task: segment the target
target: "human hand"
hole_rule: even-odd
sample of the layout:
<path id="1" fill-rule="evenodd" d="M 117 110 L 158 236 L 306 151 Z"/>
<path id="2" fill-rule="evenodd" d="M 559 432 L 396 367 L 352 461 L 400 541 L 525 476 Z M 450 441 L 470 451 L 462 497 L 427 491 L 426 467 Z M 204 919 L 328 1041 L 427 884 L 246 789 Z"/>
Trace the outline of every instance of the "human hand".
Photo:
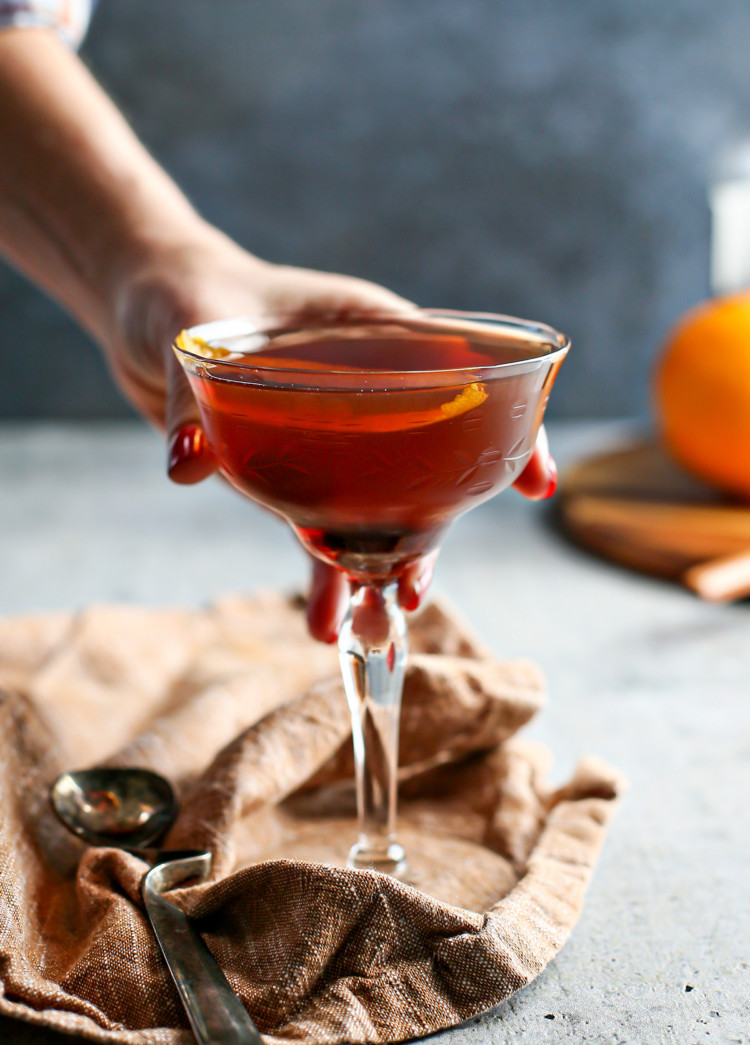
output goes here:
<path id="1" fill-rule="evenodd" d="M 61 303 L 102 346 L 118 383 L 135 407 L 168 434 L 170 477 L 177 482 L 197 482 L 215 470 L 190 389 L 170 345 L 180 330 L 199 323 L 239 314 L 296 313 L 303 317 L 405 308 L 409 304 L 385 289 L 357 279 L 267 264 L 252 256 L 201 219 L 168 176 L 140 144 L 127 123 L 72 52 L 47 31 L 0 32 L 0 252 Z M 316 563 L 308 612 L 312 634 L 329 642 L 335 638 L 344 604 L 345 582 L 339 574 Z M 544 443 L 540 444 L 516 486 L 531 498 L 549 495 L 554 487 L 553 468 Z M 401 601 L 407 609 L 416 607 L 426 589 L 434 560 L 429 559 L 407 570 L 401 582 Z"/>
<path id="2" fill-rule="evenodd" d="M 201 481 L 217 469 L 202 429 L 197 405 L 171 345 L 181 329 L 214 319 L 243 314 L 298 316 L 304 319 L 409 309 L 410 303 L 382 287 L 356 278 L 264 263 L 214 229 L 201 225 L 185 242 L 152 252 L 145 262 L 138 263 L 123 281 L 117 296 L 113 331 L 104 348 L 117 382 L 137 409 L 166 432 L 168 443 L 168 473 L 173 482 L 189 484 Z M 334 642 L 348 602 L 348 585 L 343 574 L 314 559 L 307 619 L 312 636 L 322 641 Z M 536 500 L 553 494 L 556 483 L 556 469 L 548 450 L 547 440 L 542 429 L 531 459 L 514 486 L 526 496 Z M 417 609 L 430 583 L 437 552 L 410 566 L 399 580 L 399 599 L 404 609 Z"/>

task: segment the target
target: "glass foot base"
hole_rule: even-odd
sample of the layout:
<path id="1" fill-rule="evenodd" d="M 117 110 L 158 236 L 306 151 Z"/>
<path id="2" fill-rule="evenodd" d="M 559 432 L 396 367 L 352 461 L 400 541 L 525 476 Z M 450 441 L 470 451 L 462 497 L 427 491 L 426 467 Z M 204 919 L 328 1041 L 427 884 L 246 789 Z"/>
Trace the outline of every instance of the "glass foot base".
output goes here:
<path id="1" fill-rule="evenodd" d="M 408 867 L 403 847 L 397 843 L 393 843 L 385 850 L 375 850 L 357 843 L 350 851 L 347 863 L 350 867 L 361 869 L 373 869 L 400 879 L 405 879 Z"/>

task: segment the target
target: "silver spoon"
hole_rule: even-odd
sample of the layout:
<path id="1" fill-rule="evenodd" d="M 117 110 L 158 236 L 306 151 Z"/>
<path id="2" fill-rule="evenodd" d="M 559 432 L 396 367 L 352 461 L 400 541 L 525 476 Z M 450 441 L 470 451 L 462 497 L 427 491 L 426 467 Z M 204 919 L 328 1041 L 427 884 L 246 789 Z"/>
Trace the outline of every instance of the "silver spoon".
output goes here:
<path id="1" fill-rule="evenodd" d="M 141 891 L 151 924 L 167 965 L 179 992 L 194 1034 L 200 1045 L 263 1045 L 261 1036 L 201 937 L 181 910 L 161 894 L 189 878 L 206 879 L 211 869 L 211 852 L 195 850 L 163 850 L 146 848 L 166 831 L 176 818 L 177 805 L 173 790 L 167 780 L 155 773 L 137 768 L 101 768 L 61 774 L 50 788 L 51 805 L 62 823 L 76 835 L 92 845 L 115 847 L 135 854 L 153 866 L 143 879 Z"/>

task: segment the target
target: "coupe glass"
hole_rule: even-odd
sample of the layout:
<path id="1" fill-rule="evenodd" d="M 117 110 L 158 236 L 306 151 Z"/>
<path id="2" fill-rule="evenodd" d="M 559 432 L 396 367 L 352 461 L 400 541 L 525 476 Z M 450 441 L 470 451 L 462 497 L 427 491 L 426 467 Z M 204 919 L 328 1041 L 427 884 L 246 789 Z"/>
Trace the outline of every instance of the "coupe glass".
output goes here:
<path id="1" fill-rule="evenodd" d="M 239 491 L 285 518 L 307 550 L 347 575 L 352 599 L 338 639 L 340 662 L 353 725 L 359 837 L 350 854 L 349 863 L 403 876 L 407 863 L 395 831 L 400 702 L 407 648 L 407 625 L 397 597 L 398 579 L 406 567 L 436 548 L 454 519 L 509 486 L 522 472 L 532 452 L 552 384 L 570 343 L 548 326 L 502 316 L 417 309 L 401 315 L 370 317 L 343 322 L 239 318 L 205 324 L 183 332 L 174 346 L 198 402 L 204 430 L 221 472 Z"/>

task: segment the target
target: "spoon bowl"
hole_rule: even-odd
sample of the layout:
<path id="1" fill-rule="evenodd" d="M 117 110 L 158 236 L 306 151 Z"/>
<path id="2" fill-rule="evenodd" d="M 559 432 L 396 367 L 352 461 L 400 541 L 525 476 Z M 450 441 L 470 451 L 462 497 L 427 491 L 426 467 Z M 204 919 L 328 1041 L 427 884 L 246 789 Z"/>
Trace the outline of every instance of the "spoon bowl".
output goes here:
<path id="1" fill-rule="evenodd" d="M 175 820 L 178 806 L 174 792 L 168 781 L 154 772 L 136 768 L 96 768 L 61 774 L 52 786 L 50 796 L 53 809 L 64 825 L 80 838 L 92 845 L 134 849 L 146 847 L 166 832 Z"/>

